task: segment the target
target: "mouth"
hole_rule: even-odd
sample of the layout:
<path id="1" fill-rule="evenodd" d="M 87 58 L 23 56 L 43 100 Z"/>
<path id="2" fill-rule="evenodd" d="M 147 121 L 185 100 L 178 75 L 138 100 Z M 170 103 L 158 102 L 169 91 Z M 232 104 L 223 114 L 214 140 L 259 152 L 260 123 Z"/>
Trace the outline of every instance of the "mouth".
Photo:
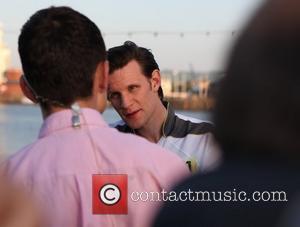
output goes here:
<path id="1" fill-rule="evenodd" d="M 138 114 L 136 113 L 140 112 L 140 109 L 138 110 L 127 113 L 126 113 L 123 115 L 127 118 L 133 118 Z"/>

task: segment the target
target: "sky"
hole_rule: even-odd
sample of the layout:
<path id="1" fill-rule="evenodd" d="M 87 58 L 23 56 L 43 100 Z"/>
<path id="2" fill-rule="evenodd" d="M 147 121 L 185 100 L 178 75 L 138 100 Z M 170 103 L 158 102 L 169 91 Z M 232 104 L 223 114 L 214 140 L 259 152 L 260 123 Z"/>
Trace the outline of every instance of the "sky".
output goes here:
<path id="1" fill-rule="evenodd" d="M 126 40 L 134 41 L 138 45 L 151 49 L 161 69 L 169 69 L 177 71 L 182 70 L 191 70 L 203 72 L 208 72 L 218 70 L 223 70 L 227 57 L 233 43 L 238 36 L 238 33 L 253 13 L 264 0 L 150 0 L 108 0 L 104 1 L 100 0 L 41 0 L 37 1 L 29 0 L 8 0 L 2 1 L 0 12 L 0 19 L 4 32 L 4 41 L 6 45 L 11 51 L 11 60 L 10 67 L 14 67 L 21 68 L 17 48 L 17 42 L 21 27 L 29 18 L 33 14 L 38 10 L 52 5 L 59 6 L 69 6 L 78 11 L 84 14 L 96 23 L 104 36 L 107 48 L 122 44 Z"/>

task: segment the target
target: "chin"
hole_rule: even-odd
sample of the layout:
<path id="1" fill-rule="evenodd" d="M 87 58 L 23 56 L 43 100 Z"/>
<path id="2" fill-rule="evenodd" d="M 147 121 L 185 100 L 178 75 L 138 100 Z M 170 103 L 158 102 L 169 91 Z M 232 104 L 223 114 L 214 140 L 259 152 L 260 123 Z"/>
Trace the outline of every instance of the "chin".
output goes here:
<path id="1" fill-rule="evenodd" d="M 141 128 L 142 126 L 142 124 L 139 124 L 135 122 L 136 123 L 131 123 L 127 121 L 126 123 L 130 126 L 129 127 L 135 130 L 137 130 Z"/>

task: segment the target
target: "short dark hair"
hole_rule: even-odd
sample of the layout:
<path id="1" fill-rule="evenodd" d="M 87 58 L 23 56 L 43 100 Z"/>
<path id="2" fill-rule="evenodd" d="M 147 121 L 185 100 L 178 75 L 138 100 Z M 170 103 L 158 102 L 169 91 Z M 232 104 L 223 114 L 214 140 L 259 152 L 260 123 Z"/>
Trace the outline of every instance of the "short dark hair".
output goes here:
<path id="1" fill-rule="evenodd" d="M 113 73 L 114 71 L 123 67 L 133 60 L 136 60 L 140 66 L 143 73 L 147 78 L 151 78 L 152 77 L 152 73 L 155 69 L 159 70 L 159 66 L 155 60 L 154 56 L 149 49 L 142 47 L 137 46 L 134 42 L 130 41 L 126 41 L 123 45 L 114 47 L 109 49 L 107 54 L 109 63 L 109 74 Z M 163 91 L 161 87 L 160 87 L 158 91 L 158 94 L 161 100 L 163 100 Z"/>
<path id="2" fill-rule="evenodd" d="M 99 63 L 106 60 L 106 51 L 104 42 L 100 31 L 96 25 L 88 18 L 80 13 L 68 7 L 51 7 L 37 11 L 24 25 L 19 36 L 19 52 L 24 72 L 28 81 L 35 92 L 43 100 L 38 100 L 44 107 L 50 104 L 55 105 L 58 103 L 67 106 L 71 105 L 77 98 L 86 98 L 91 96 L 95 70 Z"/>
<path id="3" fill-rule="evenodd" d="M 299 60 L 300 46 L 300 9 L 297 1 L 289 0 L 268 1 L 250 22 L 238 40 L 232 52 L 227 70 L 227 74 L 224 78 L 217 99 L 215 114 L 216 138 L 226 152 L 250 152 L 259 151 L 261 156 L 265 154 L 270 158 L 275 152 L 281 156 L 289 155 L 300 156 L 300 68 Z"/>

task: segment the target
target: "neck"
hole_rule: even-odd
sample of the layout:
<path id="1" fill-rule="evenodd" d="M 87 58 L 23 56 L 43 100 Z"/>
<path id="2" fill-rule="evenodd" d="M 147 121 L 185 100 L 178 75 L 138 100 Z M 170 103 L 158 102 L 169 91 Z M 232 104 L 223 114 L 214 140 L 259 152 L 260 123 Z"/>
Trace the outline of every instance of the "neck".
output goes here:
<path id="1" fill-rule="evenodd" d="M 158 142 L 162 135 L 162 127 L 165 120 L 167 116 L 167 111 L 166 109 L 161 102 L 160 103 L 157 108 L 155 108 L 153 114 L 152 112 L 151 117 L 148 121 L 142 128 L 135 130 L 136 134 L 137 134 L 147 139 L 148 141 L 156 143 Z"/>
<path id="2" fill-rule="evenodd" d="M 101 96 L 94 96 L 84 99 L 79 99 L 75 101 L 81 108 L 89 108 L 94 109 L 102 113 L 104 111 L 106 104 L 106 100 Z M 45 109 L 46 108 L 41 108 L 42 112 L 42 115 L 44 120 L 49 116 L 54 113 L 61 111 L 70 109 L 71 108 L 54 106 L 51 105 L 49 108 Z"/>

